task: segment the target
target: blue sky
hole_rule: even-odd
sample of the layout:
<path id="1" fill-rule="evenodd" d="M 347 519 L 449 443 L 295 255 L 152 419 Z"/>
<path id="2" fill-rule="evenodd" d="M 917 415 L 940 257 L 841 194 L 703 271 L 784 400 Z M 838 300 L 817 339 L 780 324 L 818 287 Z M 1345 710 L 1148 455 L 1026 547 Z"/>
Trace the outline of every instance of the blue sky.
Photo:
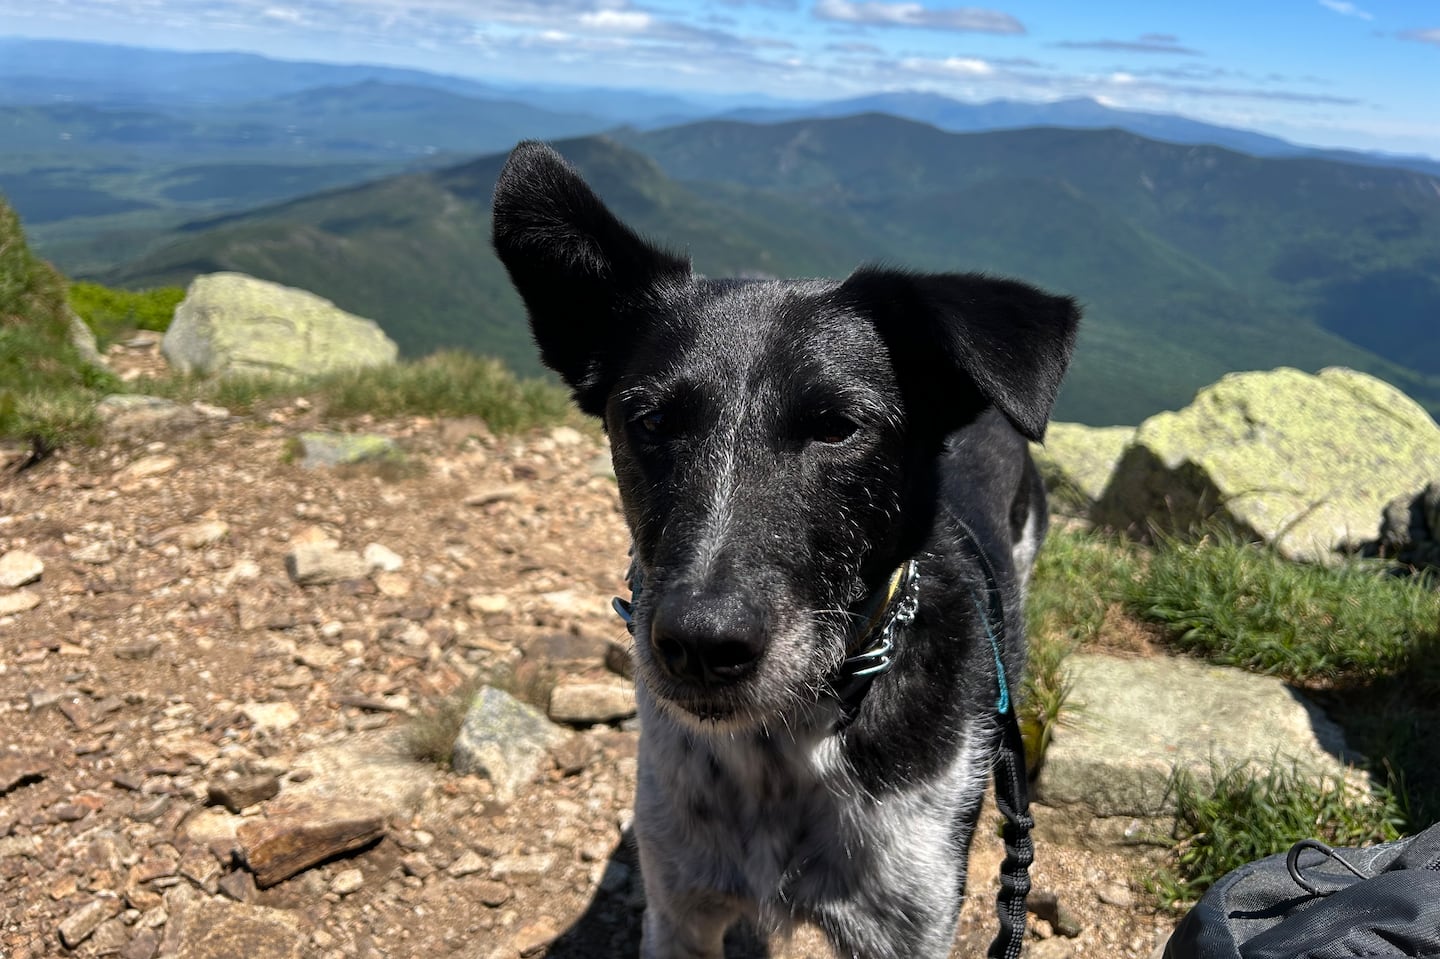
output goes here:
<path id="1" fill-rule="evenodd" d="M 480 78 L 812 98 L 842 97 L 882 90 L 925 89 L 968 100 L 1088 96 L 1117 107 L 1184 114 L 1208 121 L 1257 129 L 1306 143 L 1440 155 L 1440 2 L 1415 0 L 1209 0 L 1203 3 L 1073 2 L 1038 0 L 969 7 L 935 0 L 0 0 L 0 34 L 103 40 L 184 49 L 234 49 L 288 58 L 404 65 Z"/>

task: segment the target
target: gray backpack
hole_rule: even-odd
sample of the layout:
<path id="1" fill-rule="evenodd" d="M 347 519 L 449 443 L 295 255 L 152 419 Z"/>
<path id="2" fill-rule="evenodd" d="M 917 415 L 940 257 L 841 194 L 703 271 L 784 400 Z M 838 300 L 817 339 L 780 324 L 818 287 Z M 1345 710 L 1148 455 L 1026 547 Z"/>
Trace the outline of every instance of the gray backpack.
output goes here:
<path id="1" fill-rule="evenodd" d="M 1440 823 L 1415 836 L 1362 849 L 1334 849 L 1313 839 L 1299 842 L 1286 854 L 1278 854 L 1246 865 L 1222 877 L 1181 922 L 1166 946 L 1164 959 L 1353 959 L 1357 957 L 1440 957 L 1440 827 Z"/>

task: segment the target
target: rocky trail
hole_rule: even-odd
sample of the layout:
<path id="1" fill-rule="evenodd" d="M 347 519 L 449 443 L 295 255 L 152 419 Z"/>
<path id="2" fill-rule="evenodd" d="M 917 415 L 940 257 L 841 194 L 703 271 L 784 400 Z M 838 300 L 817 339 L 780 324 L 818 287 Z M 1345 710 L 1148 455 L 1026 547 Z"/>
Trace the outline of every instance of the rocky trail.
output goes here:
<path id="1" fill-rule="evenodd" d="M 519 437 L 493 437 L 480 422 L 419 420 L 347 423 L 346 430 L 389 437 L 405 459 L 327 468 L 297 454 L 299 436 L 319 424 L 305 400 L 245 418 L 192 409 L 167 425 L 124 428 L 122 416 L 99 448 L 69 450 L 23 472 L 0 473 L 0 841 L 0 956 L 228 957 L 603 957 L 636 955 L 642 892 L 627 834 L 638 734 L 632 721 L 586 710 L 585 690 L 626 693 L 614 647 L 625 637 L 607 602 L 621 588 L 627 541 L 601 440 L 567 428 Z M 1043 808 L 1035 887 L 1060 910 L 1035 921 L 1028 956 L 1150 956 L 1172 923 L 1143 906 L 1144 856 L 1045 840 L 1058 813 Z M 478 676 L 505 676 L 515 694 L 543 702 L 551 687 L 575 688 L 578 703 L 538 775 L 507 798 L 481 776 L 457 774 L 413 757 L 404 732 Z M 991 934 L 1000 844 L 988 820 L 971 861 L 972 885 L 955 956 L 982 956 Z M 769 947 L 775 957 L 825 956 L 819 941 L 806 933 Z M 765 946 L 737 941 L 735 954 L 762 955 Z"/>

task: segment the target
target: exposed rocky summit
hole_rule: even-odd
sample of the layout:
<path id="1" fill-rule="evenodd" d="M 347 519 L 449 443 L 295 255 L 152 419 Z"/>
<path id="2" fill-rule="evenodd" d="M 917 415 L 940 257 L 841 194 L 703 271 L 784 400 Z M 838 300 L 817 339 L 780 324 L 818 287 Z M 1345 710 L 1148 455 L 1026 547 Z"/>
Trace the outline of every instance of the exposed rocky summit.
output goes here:
<path id="1" fill-rule="evenodd" d="M 1107 525 L 1143 534 L 1155 529 L 1184 532 L 1214 524 L 1272 545 L 1287 558 L 1323 562 L 1341 551 L 1372 549 L 1379 539 L 1384 508 L 1397 496 L 1412 495 L 1440 475 L 1440 428 L 1420 405 L 1383 381 L 1348 369 L 1332 368 L 1313 375 L 1291 369 L 1231 374 L 1199 392 L 1191 405 L 1178 412 L 1157 414 L 1140 425 L 1094 509 L 1092 518 Z"/>
<path id="2" fill-rule="evenodd" d="M 321 374 L 343 369 L 391 364 L 397 359 L 398 349 L 374 321 L 350 314 L 315 294 L 237 273 L 217 273 L 195 277 L 163 340 L 162 351 L 172 367 L 181 372 L 209 374 L 250 373 L 296 376 Z"/>

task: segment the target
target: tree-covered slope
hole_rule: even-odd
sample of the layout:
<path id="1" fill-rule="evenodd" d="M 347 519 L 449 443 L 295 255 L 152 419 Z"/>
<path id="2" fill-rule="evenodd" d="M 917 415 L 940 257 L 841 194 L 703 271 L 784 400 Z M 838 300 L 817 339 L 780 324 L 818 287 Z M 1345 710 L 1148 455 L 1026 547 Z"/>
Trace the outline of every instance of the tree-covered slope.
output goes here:
<path id="1" fill-rule="evenodd" d="M 1440 385 L 1414 351 L 1435 336 L 1425 318 L 1440 315 L 1440 182 L 1420 174 L 1301 159 L 1258 159 L 1214 148 L 1157 143 L 1116 131 L 1034 130 L 958 135 L 882 115 L 769 125 L 711 122 L 613 138 L 586 138 L 557 144 L 619 213 L 644 233 L 689 252 L 699 270 L 708 274 L 843 275 L 864 260 L 935 270 L 981 270 L 1017 276 L 1082 299 L 1087 321 L 1057 415 L 1091 423 L 1136 422 L 1151 412 L 1187 403 L 1196 388 L 1233 369 L 1350 365 L 1383 376 L 1433 407 L 1440 405 Z M 521 309 L 488 245 L 490 191 L 504 157 L 494 156 L 437 172 L 401 176 L 189 228 L 172 244 L 105 277 L 136 286 L 183 282 L 198 272 L 231 268 L 310 288 L 378 321 L 411 354 L 450 344 L 500 355 L 524 371 L 536 368 Z"/>

